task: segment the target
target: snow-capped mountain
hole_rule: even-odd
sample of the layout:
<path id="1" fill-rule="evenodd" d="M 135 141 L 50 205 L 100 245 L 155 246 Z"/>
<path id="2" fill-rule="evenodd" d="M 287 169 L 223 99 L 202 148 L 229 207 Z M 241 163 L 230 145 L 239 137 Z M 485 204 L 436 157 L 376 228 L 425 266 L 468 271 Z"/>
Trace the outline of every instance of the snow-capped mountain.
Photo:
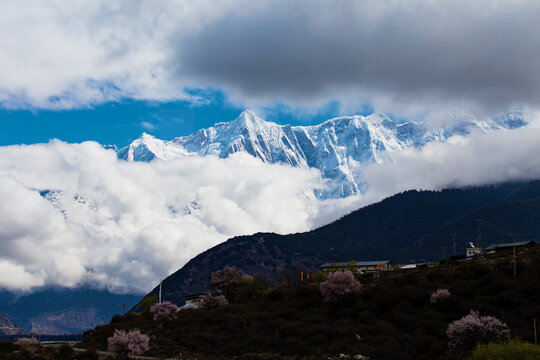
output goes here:
<path id="1" fill-rule="evenodd" d="M 145 133 L 137 140 L 117 152 L 119 158 L 129 161 L 151 161 L 155 159 L 166 160 L 187 156 L 203 156 L 211 154 L 224 158 L 239 151 L 244 151 L 268 163 L 279 163 L 302 167 L 313 167 L 320 170 L 324 178 L 331 180 L 331 187 L 318 195 L 323 198 L 336 197 L 344 197 L 359 193 L 362 182 L 358 175 L 363 165 L 374 162 L 383 163 L 386 152 L 400 151 L 408 147 L 418 147 L 432 141 L 444 141 L 451 136 L 467 134 L 473 129 L 488 131 L 503 128 L 515 128 L 525 125 L 522 114 L 516 111 L 496 118 L 481 121 L 471 117 L 452 122 L 453 126 L 432 130 L 426 122 L 409 122 L 397 124 L 381 112 L 366 116 L 345 116 L 332 119 L 315 126 L 299 126 L 281 125 L 263 120 L 251 111 L 245 110 L 235 121 L 218 123 L 213 127 L 200 130 L 189 136 L 175 138 L 171 141 L 161 140 Z"/>

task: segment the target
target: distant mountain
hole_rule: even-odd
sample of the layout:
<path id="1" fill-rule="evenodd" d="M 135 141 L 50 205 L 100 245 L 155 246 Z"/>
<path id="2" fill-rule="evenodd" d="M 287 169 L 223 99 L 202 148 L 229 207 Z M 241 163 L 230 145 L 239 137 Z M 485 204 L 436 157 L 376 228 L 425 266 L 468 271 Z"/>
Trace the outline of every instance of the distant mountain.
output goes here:
<path id="1" fill-rule="evenodd" d="M 408 263 L 416 260 L 440 261 L 444 247 L 447 259 L 453 250 L 453 238 L 455 234 L 457 253 L 463 253 L 467 242 L 476 242 L 478 230 L 477 219 L 481 219 L 483 245 L 488 245 L 493 243 L 510 241 L 512 234 L 516 233 L 519 239 L 540 240 L 540 181 L 438 191 L 409 191 L 395 195 L 380 202 L 360 209 L 330 224 L 309 232 L 286 235 L 263 233 L 233 238 L 202 253 L 190 261 L 182 268 L 163 281 L 163 298 L 181 304 L 185 294 L 208 290 L 211 272 L 221 269 L 226 265 L 233 265 L 251 274 L 261 274 L 273 279 L 281 270 L 294 268 L 309 271 L 316 271 L 320 265 L 328 261 L 371 260 L 389 260 L 400 263 Z M 157 288 L 150 293 L 157 293 Z"/>
<path id="2" fill-rule="evenodd" d="M 0 313 L 0 336 L 5 335 L 15 335 L 22 334 L 24 331 L 20 328 L 11 320 L 6 316 L 4 314 Z"/>
<path id="3" fill-rule="evenodd" d="M 443 141 L 454 135 L 464 135 L 475 129 L 481 131 L 489 131 L 503 128 L 511 129 L 525 125 L 522 113 L 517 111 L 483 121 L 472 118 L 455 120 L 452 126 L 433 130 L 424 122 L 409 122 L 397 124 L 381 112 L 366 116 L 347 116 L 331 119 L 316 126 L 299 126 L 281 125 L 263 120 L 248 109 L 232 122 L 217 123 L 214 127 L 200 130 L 189 136 L 175 138 L 171 141 L 160 140 L 146 133 L 126 147 L 119 149 L 117 153 L 119 158 L 129 161 L 151 161 L 155 159 L 168 160 L 181 157 L 215 155 L 224 158 L 241 150 L 268 163 L 280 163 L 298 167 L 319 169 L 324 177 L 331 180 L 330 187 L 317 196 L 324 198 L 346 197 L 360 192 L 363 183 L 358 171 L 366 164 L 384 161 L 385 152 L 397 152 L 409 147 L 418 147 L 433 141 Z"/>
<path id="4" fill-rule="evenodd" d="M 8 316 L 27 332 L 34 332 L 44 334 L 56 334 L 79 333 L 109 321 L 114 314 L 122 313 L 122 307 L 118 304 L 125 304 L 126 309 L 130 308 L 140 299 L 140 295 L 130 294 L 113 294 L 105 290 L 97 290 L 85 288 L 73 289 L 62 289 L 48 289 L 21 296 L 4 291 L 0 292 L 0 311 Z"/>

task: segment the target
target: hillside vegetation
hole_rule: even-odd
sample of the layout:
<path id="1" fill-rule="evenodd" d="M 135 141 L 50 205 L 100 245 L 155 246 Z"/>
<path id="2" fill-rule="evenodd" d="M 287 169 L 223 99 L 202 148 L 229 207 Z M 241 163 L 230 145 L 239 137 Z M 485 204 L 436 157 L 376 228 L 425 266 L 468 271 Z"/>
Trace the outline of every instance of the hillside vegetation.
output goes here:
<path id="1" fill-rule="evenodd" d="M 386 260 L 407 263 L 415 259 L 425 259 L 429 261 L 440 261 L 442 256 L 441 247 L 446 247 L 446 255 L 451 254 L 455 235 L 457 253 L 464 253 L 467 242 L 475 242 L 478 231 L 477 219 L 481 219 L 483 245 L 511 241 L 513 233 L 520 240 L 540 239 L 540 181 L 438 191 L 409 191 L 395 195 L 380 202 L 357 210 L 333 223 L 309 232 L 286 235 L 266 233 L 235 237 L 200 254 L 190 261 L 182 268 L 163 281 L 163 299 L 182 305 L 184 295 L 208 290 L 211 273 L 221 269 L 226 265 L 233 265 L 249 274 L 261 274 L 273 280 L 284 269 L 302 269 L 315 272 L 323 263 L 330 261 L 369 260 Z M 159 289 L 155 288 L 149 295 L 156 295 Z"/>
<path id="2" fill-rule="evenodd" d="M 150 349 L 145 355 L 191 358 L 218 359 L 321 359 L 329 356 L 337 358 L 339 354 L 367 356 L 371 359 L 452 359 L 467 358 L 468 352 L 449 356 L 446 332 L 449 324 L 474 310 L 483 315 L 494 316 L 508 325 L 512 337 L 519 337 L 526 341 L 534 341 L 532 318 L 540 318 L 540 247 L 518 250 L 517 277 L 513 277 L 512 257 L 510 253 L 487 255 L 472 262 L 443 264 L 423 271 L 387 273 L 379 279 L 360 279 L 363 283 L 360 293 L 347 295 L 334 302 L 323 302 L 317 283 L 305 283 L 292 287 L 267 288 L 262 280 L 253 280 L 248 287 L 231 298 L 231 303 L 217 308 L 181 311 L 171 321 L 154 321 L 150 313 L 116 316 L 110 324 L 98 327 L 84 334 L 83 346 L 107 349 L 107 339 L 117 329 L 137 329 L 150 336 Z M 448 289 L 451 295 L 436 303 L 430 303 L 430 296 L 436 289 Z"/>

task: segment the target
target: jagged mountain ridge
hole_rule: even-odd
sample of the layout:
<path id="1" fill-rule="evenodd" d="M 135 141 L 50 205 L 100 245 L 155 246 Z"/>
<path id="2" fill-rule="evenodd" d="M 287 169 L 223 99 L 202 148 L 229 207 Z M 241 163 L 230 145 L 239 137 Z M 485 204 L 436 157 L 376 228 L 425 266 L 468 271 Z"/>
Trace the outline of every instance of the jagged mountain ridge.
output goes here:
<path id="1" fill-rule="evenodd" d="M 125 304 L 127 310 L 138 301 L 140 295 L 134 294 L 115 294 L 105 290 L 93 289 L 85 287 L 71 289 L 67 288 L 52 288 L 42 289 L 30 294 L 16 294 L 0 289 L 0 327 L 2 314 L 8 317 L 20 327 L 20 333 L 36 332 L 43 334 L 57 334 L 80 333 L 96 326 L 107 322 L 115 314 L 122 313 L 122 307 L 118 304 Z M 0 335 L 3 333 L 0 328 Z"/>
<path id="2" fill-rule="evenodd" d="M 218 123 L 213 127 L 200 130 L 191 135 L 175 138 L 171 141 L 161 140 L 145 133 L 139 138 L 117 152 L 119 158 L 128 161 L 151 161 L 155 159 L 168 160 L 181 157 L 214 155 L 224 158 L 239 151 L 244 151 L 266 163 L 278 163 L 307 168 L 316 168 L 320 170 L 323 177 L 331 180 L 329 188 L 317 194 L 321 198 L 345 197 L 361 192 L 362 180 L 359 172 L 363 165 L 375 162 L 380 163 L 385 161 L 385 153 L 399 151 L 409 147 L 418 147 L 432 141 L 443 141 L 454 135 L 465 135 L 473 129 L 488 131 L 503 128 L 511 129 L 525 125 L 522 114 L 518 112 L 512 112 L 492 119 L 480 121 L 474 118 L 461 119 L 450 126 L 433 131 L 426 122 L 409 122 L 397 124 L 382 112 L 366 116 L 357 115 L 334 118 L 315 126 L 299 126 L 281 125 L 263 120 L 251 111 L 245 110 L 235 121 Z"/>

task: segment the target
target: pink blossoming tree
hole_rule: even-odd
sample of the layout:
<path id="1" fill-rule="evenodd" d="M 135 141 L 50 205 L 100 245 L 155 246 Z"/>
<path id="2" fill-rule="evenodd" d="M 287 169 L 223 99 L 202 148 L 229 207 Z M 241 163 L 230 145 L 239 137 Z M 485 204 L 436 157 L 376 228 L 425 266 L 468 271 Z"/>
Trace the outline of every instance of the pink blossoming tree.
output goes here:
<path id="1" fill-rule="evenodd" d="M 170 302 L 166 301 L 164 302 L 155 304 L 151 306 L 150 311 L 153 315 L 153 319 L 156 321 L 164 321 L 173 319 L 178 311 L 178 307 Z"/>
<path id="2" fill-rule="evenodd" d="M 200 306 L 203 310 L 204 309 L 214 308 L 228 303 L 227 299 L 223 295 L 209 294 L 201 297 L 201 301 Z"/>
<path id="3" fill-rule="evenodd" d="M 348 294 L 355 293 L 360 291 L 361 285 L 359 281 L 357 281 L 351 271 L 348 270 L 344 271 L 339 271 L 329 274 L 327 280 L 320 284 L 319 289 L 323 297 L 323 301 L 331 301 Z"/>
<path id="4" fill-rule="evenodd" d="M 441 301 L 450 297 L 452 295 L 451 294 L 448 289 L 438 289 L 430 295 L 430 303 L 433 304 L 437 303 Z"/>
<path id="5" fill-rule="evenodd" d="M 212 273 L 210 283 L 212 287 L 213 292 L 219 294 L 224 294 L 226 295 L 230 287 L 237 283 L 239 281 L 243 279 L 248 279 L 252 277 L 248 275 L 242 271 L 233 266 L 229 266 L 227 265 L 221 270 Z"/>
<path id="6" fill-rule="evenodd" d="M 469 314 L 460 319 L 453 322 L 448 326 L 447 333 L 449 341 L 449 350 L 453 352 L 468 351 L 473 349 L 477 343 L 494 343 L 503 341 L 508 339 L 510 332 L 507 325 L 496 318 L 492 316 L 480 316 L 477 311 L 472 310 Z"/>
<path id="7" fill-rule="evenodd" d="M 143 334 L 138 330 L 131 330 L 127 332 L 120 330 L 115 330 L 113 336 L 108 338 L 108 350 L 116 354 L 121 359 L 128 359 L 130 355 L 140 355 L 149 349 L 149 337 Z"/>

